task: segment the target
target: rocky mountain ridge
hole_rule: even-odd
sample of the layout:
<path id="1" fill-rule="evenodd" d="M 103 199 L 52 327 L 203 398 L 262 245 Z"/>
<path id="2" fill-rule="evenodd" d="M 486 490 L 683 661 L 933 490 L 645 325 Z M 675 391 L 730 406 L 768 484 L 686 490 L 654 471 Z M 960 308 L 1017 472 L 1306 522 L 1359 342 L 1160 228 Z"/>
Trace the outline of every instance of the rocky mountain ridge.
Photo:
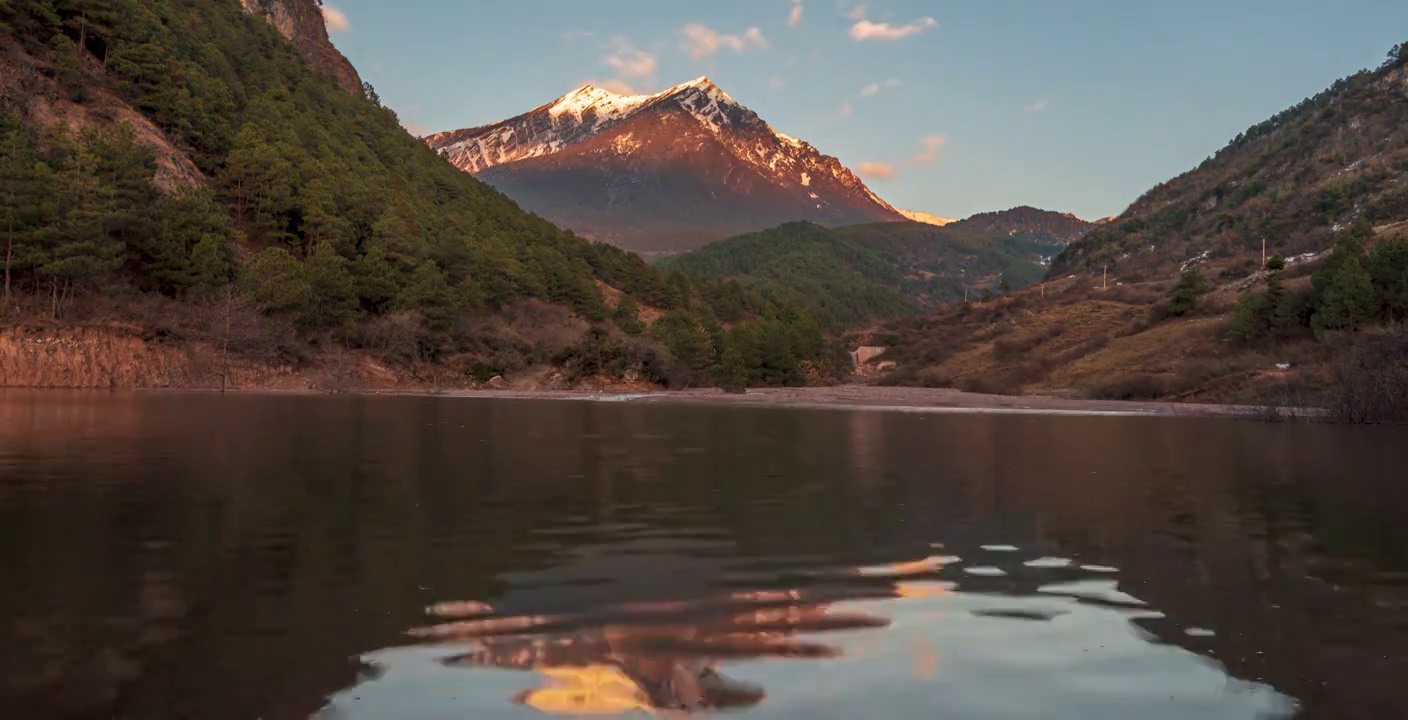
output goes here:
<path id="1" fill-rule="evenodd" d="M 328 74 L 344 89 L 351 93 L 359 95 L 363 93 L 363 81 L 351 62 L 331 43 L 320 0 L 240 0 L 246 11 L 264 17 L 276 28 L 281 36 L 296 46 L 310 66 L 316 70 Z"/>

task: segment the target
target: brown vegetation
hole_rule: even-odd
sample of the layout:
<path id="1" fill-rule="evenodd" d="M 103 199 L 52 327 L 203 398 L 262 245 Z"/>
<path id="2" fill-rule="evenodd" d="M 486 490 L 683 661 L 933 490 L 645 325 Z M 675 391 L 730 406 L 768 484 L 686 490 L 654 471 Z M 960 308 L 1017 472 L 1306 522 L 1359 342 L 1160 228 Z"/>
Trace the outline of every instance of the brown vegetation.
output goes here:
<path id="1" fill-rule="evenodd" d="M 1370 335 L 1360 339 L 1351 352 L 1337 361 L 1333 366 L 1329 409 L 1336 420 L 1351 423 L 1408 423 L 1408 332 L 1400 328 L 1386 333 Z"/>

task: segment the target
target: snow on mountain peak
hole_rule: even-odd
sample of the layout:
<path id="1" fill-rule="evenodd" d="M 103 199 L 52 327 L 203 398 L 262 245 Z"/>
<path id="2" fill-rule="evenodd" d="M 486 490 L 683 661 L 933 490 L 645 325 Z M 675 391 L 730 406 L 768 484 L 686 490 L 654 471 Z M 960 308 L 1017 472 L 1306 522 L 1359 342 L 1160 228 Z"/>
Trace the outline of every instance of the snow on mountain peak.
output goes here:
<path id="1" fill-rule="evenodd" d="M 860 197 L 859 203 L 878 205 L 882 211 L 897 214 L 892 207 L 869 191 L 863 182 L 833 157 L 826 156 L 804 141 L 779 132 L 712 82 L 706 75 L 650 95 L 622 95 L 588 84 L 528 113 L 495 124 L 431 136 L 426 141 L 464 171 L 475 173 L 524 160 L 555 154 L 649 113 L 686 113 L 730 155 L 755 168 L 775 186 L 792 188 L 803 194 L 830 186 L 843 196 Z M 631 155 L 642 147 L 643 138 L 632 135 L 614 139 L 610 148 L 618 155 Z M 832 197 L 823 191 L 817 207 L 830 204 Z"/>
<path id="2" fill-rule="evenodd" d="M 555 119 L 567 114 L 581 121 L 588 111 L 595 111 L 597 125 L 622 116 L 638 108 L 650 100 L 652 96 L 623 96 L 604 89 L 586 85 L 564 96 L 548 108 L 548 114 Z"/>

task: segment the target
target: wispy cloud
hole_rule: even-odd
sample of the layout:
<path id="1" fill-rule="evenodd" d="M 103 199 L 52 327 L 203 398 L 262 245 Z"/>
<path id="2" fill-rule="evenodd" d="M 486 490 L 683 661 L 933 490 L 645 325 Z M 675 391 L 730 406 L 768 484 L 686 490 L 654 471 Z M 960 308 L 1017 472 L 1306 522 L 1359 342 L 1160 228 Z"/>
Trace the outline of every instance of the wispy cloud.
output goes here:
<path id="1" fill-rule="evenodd" d="M 884 90 L 897 88 L 901 86 L 902 82 L 897 79 L 890 79 L 882 83 L 872 83 L 863 87 L 860 92 L 860 97 L 871 97 L 879 94 Z"/>
<path id="2" fill-rule="evenodd" d="M 886 181 L 894 179 L 897 175 L 897 171 L 894 165 L 890 163 L 876 162 L 862 162 L 858 167 L 858 172 L 865 178 L 876 181 Z"/>
<path id="3" fill-rule="evenodd" d="M 1040 113 L 1046 110 L 1050 106 L 1047 100 L 1039 100 L 1023 107 L 1025 113 L 1030 114 Z"/>
<path id="4" fill-rule="evenodd" d="M 848 101 L 842 103 L 838 111 L 838 115 L 842 118 L 848 118 L 854 113 L 854 107 L 852 103 Z"/>
<path id="5" fill-rule="evenodd" d="M 791 10 L 787 22 L 789 26 L 794 27 L 800 24 L 802 20 L 804 10 L 802 0 L 791 0 Z"/>
<path id="6" fill-rule="evenodd" d="M 866 5 L 857 5 L 848 15 L 854 22 L 849 33 L 851 38 L 856 41 L 894 41 L 907 38 L 937 27 L 937 21 L 931 17 L 924 17 L 904 25 L 895 25 L 885 22 L 873 22 L 868 17 L 868 9 Z"/>
<path id="7" fill-rule="evenodd" d="M 685 51 L 694 59 L 701 59 L 726 49 L 738 53 L 754 48 L 765 48 L 768 44 L 761 30 L 755 26 L 739 34 L 723 34 L 699 23 L 690 23 L 680 31 Z"/>
<path id="8" fill-rule="evenodd" d="M 321 10 L 326 25 L 329 31 L 334 32 L 345 32 L 350 30 L 350 22 L 346 14 L 340 10 L 330 5 L 322 5 Z"/>
<path id="9" fill-rule="evenodd" d="M 632 46 L 628 40 L 619 38 L 613 42 L 609 53 L 602 60 L 603 64 L 615 71 L 618 77 L 625 79 L 644 78 L 652 77 L 655 73 L 657 64 L 655 57 L 649 53 Z"/>
<path id="10" fill-rule="evenodd" d="M 948 143 L 946 137 L 941 135 L 931 135 L 921 138 L 922 150 L 914 155 L 910 160 L 917 166 L 929 166 L 934 164 L 938 161 L 941 149 Z"/>
<path id="11" fill-rule="evenodd" d="M 600 62 L 614 73 L 614 77 L 588 81 L 588 84 L 619 94 L 634 95 L 642 85 L 653 86 L 657 65 L 656 57 L 649 52 L 637 48 L 629 37 L 617 35 L 610 38 L 603 47 L 605 53 Z"/>

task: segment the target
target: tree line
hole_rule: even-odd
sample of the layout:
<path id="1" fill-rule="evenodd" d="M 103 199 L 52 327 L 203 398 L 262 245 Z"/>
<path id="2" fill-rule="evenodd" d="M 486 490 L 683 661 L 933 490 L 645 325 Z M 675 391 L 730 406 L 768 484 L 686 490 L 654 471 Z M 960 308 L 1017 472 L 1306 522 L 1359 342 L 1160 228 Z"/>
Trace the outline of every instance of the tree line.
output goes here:
<path id="1" fill-rule="evenodd" d="M 489 316 L 525 299 L 553 302 L 606 329 L 614 345 L 651 342 L 663 348 L 667 375 L 679 383 L 712 382 L 733 362 L 749 384 L 801 383 L 805 368 L 827 365 L 830 349 L 811 313 L 728 282 L 701 281 L 655 270 L 636 255 L 580 238 L 522 210 L 506 196 L 454 168 L 407 132 L 369 84 L 360 97 L 307 69 L 302 57 L 263 20 L 247 14 L 237 0 L 0 0 L 0 31 L 20 44 L 66 101 L 88 104 L 96 91 L 113 92 L 152 121 L 202 171 L 203 182 L 167 193 L 156 189 L 157 155 L 125 124 L 99 123 L 85 129 L 35 126 L 18 105 L 0 104 L 0 231 L 4 245 L 4 312 L 12 312 L 20 298 L 44 298 L 48 314 L 61 321 L 78 298 L 156 294 L 190 303 L 234 291 L 268 315 L 290 322 L 303 337 L 328 337 L 353 348 L 363 341 L 368 323 L 392 315 L 413 318 L 419 356 L 431 360 L 478 346 L 466 333 L 466 318 Z M 649 334 L 630 310 L 643 304 L 667 311 Z M 608 308 L 598 282 L 626 293 L 625 307 Z"/>

